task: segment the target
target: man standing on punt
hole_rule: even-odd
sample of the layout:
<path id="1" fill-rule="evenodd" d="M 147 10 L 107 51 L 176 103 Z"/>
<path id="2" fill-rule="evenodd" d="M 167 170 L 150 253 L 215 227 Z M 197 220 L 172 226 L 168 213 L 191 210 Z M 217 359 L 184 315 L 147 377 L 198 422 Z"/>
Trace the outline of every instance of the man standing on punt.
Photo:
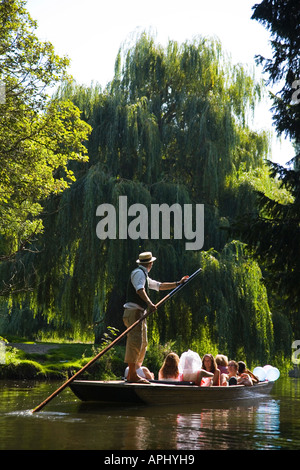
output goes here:
<path id="1" fill-rule="evenodd" d="M 128 328 L 143 316 L 146 310 L 155 310 L 155 306 L 149 297 L 149 289 L 156 290 L 171 290 L 186 280 L 189 276 L 184 276 L 180 281 L 174 282 L 167 282 L 161 283 L 157 281 L 150 279 L 148 275 L 156 258 L 152 256 L 152 252 L 144 252 L 139 255 L 138 263 L 138 267 L 132 271 L 128 282 L 127 291 L 127 300 L 124 306 L 125 309 L 123 317 L 124 324 Z M 128 382 L 141 383 L 150 383 L 149 381 L 139 376 L 136 371 L 142 365 L 145 355 L 147 347 L 147 325 L 145 319 L 138 324 L 128 333 L 127 337 L 125 357 L 125 362 L 128 363 L 129 369 L 127 379 Z"/>

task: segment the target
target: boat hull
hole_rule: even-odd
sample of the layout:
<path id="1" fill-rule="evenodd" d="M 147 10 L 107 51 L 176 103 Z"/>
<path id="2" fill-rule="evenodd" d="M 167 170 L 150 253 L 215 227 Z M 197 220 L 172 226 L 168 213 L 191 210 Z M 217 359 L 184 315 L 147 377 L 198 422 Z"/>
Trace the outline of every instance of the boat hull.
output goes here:
<path id="1" fill-rule="evenodd" d="M 264 382 L 248 387 L 239 385 L 226 387 L 217 386 L 209 387 L 201 387 L 193 385 L 184 385 L 154 382 L 150 384 L 142 384 L 128 383 L 124 381 L 94 381 L 74 380 L 70 385 L 71 390 L 80 400 L 105 403 L 132 404 L 165 405 L 201 404 L 223 402 L 244 399 L 255 399 L 269 394 L 273 386 L 274 382 Z"/>

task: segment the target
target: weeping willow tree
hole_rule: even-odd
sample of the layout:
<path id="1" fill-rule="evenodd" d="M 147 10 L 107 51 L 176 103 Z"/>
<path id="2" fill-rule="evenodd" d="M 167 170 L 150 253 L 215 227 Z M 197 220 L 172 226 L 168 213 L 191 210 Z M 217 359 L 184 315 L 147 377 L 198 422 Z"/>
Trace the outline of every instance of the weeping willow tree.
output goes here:
<path id="1" fill-rule="evenodd" d="M 210 250 L 203 252 L 199 255 L 199 262 L 203 269 L 198 285 L 193 293 L 182 291 L 183 301 L 178 305 L 175 299 L 167 305 L 164 317 L 157 322 L 157 332 L 159 337 L 166 337 L 170 340 L 176 338 L 176 343 L 182 352 L 188 347 L 199 351 L 202 355 L 208 352 L 215 354 L 222 352 L 233 358 L 245 359 L 250 363 L 267 361 L 274 353 L 274 335 L 272 317 L 268 303 L 267 291 L 261 281 L 262 275 L 258 265 L 246 257 L 244 245 L 237 241 L 233 241 L 225 246 L 221 252 Z M 180 315 L 174 315 L 178 310 Z"/>
<path id="2" fill-rule="evenodd" d="M 237 192 L 228 189 L 228 176 L 262 167 L 268 146 L 267 135 L 250 131 L 248 119 L 261 95 L 261 86 L 243 66 L 232 64 L 222 49 L 219 41 L 201 38 L 181 45 L 171 40 L 165 49 L 143 33 L 132 47 L 120 50 L 116 60 L 114 77 L 103 92 L 98 86 L 87 88 L 75 84 L 62 86 L 55 98 L 69 98 L 82 110 L 82 116 L 93 128 L 88 144 L 89 164 L 69 164 L 76 176 L 76 182 L 60 196 L 49 199 L 44 211 L 45 232 L 32 247 L 32 252 L 21 258 L 27 274 L 31 272 L 35 288 L 29 299 L 33 311 L 42 311 L 48 319 L 78 325 L 83 329 L 96 322 L 100 332 L 108 325 L 122 329 L 122 311 L 129 272 L 134 267 L 139 251 L 150 250 L 158 257 L 151 277 L 164 281 L 177 279 L 184 274 L 189 274 L 203 264 L 203 279 L 193 285 L 193 293 L 188 292 L 150 318 L 150 337 L 156 342 L 181 337 L 182 348 L 189 346 L 195 335 L 201 339 L 205 330 L 209 343 L 233 353 L 243 344 L 245 354 L 253 355 L 256 345 L 261 356 L 269 353 L 273 342 L 272 325 L 265 292 L 260 284 L 261 274 L 255 263 L 247 265 L 242 256 L 228 255 L 233 249 L 225 249 L 226 233 L 219 228 L 233 215 L 242 210 L 251 200 L 251 187 L 244 193 L 239 205 L 234 204 Z M 120 196 L 127 196 L 128 206 L 139 203 L 149 210 L 152 204 L 205 204 L 205 229 L 204 252 L 185 250 L 185 239 L 176 239 L 173 226 L 169 239 L 147 237 L 103 239 L 97 238 L 96 227 L 99 220 L 95 212 L 100 204 L 107 203 L 116 208 L 116 234 L 119 229 L 118 204 Z M 206 258 L 205 252 L 213 248 L 217 256 Z"/>

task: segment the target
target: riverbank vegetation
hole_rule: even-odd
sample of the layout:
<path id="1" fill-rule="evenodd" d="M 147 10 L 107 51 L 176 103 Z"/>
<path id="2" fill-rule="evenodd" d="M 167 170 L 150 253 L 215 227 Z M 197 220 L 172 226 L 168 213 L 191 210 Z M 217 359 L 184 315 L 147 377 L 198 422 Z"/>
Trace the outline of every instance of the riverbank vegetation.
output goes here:
<path id="1" fill-rule="evenodd" d="M 175 298 L 149 317 L 149 360 L 172 344 L 178 354 L 190 348 L 200 353 L 223 353 L 234 359 L 246 361 L 249 367 L 269 363 L 282 367 L 290 362 L 292 341 L 299 336 L 298 273 L 299 207 L 299 168 L 295 159 L 290 173 L 269 170 L 269 135 L 251 129 L 251 115 L 267 89 L 245 65 L 233 64 L 218 40 L 202 37 L 180 44 L 171 40 L 165 48 L 144 32 L 116 56 L 114 76 L 103 91 L 99 85 L 83 86 L 68 78 L 66 73 L 67 61 L 57 57 L 49 44 L 43 47 L 34 35 L 34 23 L 27 14 L 22 1 L 12 0 L 1 4 L 1 17 L 7 27 L 2 30 L 4 49 L 0 79 L 6 82 L 6 103 L 0 106 L 0 152 L 5 164 L 0 173 L 4 190 L 0 194 L 1 217 L 0 234 L 1 313 L 0 334 L 5 337 L 17 335 L 32 341 L 53 338 L 94 344 L 75 357 L 72 367 L 79 368 L 102 342 L 110 326 L 123 332 L 122 315 L 127 279 L 139 252 L 149 250 L 157 257 L 151 276 L 162 281 L 174 281 L 202 266 L 202 274 Z M 138 223 L 139 236 L 99 239 L 96 232 L 98 205 L 108 203 L 115 207 L 119 222 L 118 202 L 120 196 L 127 196 L 128 207 L 138 203 L 149 209 L 154 204 L 204 205 L 204 245 L 200 251 L 186 250 L 184 239 L 176 238 L 173 226 L 168 237 L 147 238 Z M 63 346 L 47 352 L 44 363 L 32 364 L 32 357 L 11 351 L 12 361 L 23 361 L 27 371 L 44 377 L 67 372 L 68 365 L 52 366 L 53 354 L 63 354 Z M 111 352 L 101 373 L 105 376 L 110 367 L 114 374 L 121 375 L 120 355 Z M 18 76 L 12 74 L 9 45 L 16 44 L 14 58 L 27 65 Z M 278 132 L 288 131 L 298 146 L 299 136 L 289 121 L 279 120 Z M 265 9 L 256 8 L 256 19 L 268 17 L 268 2 L 262 1 Z M 50 99 L 43 91 L 52 84 L 60 85 Z M 22 33 L 27 45 L 14 41 Z M 280 257 L 272 250 L 273 246 L 281 246 Z M 30 54 L 39 44 L 39 55 Z M 287 227 L 284 222 L 288 213 L 291 222 Z M 152 298 L 155 303 L 160 297 L 153 294 Z M 286 253 L 293 246 L 292 257 Z M 19 112 L 16 126 L 15 109 Z M 282 99 L 288 100 L 286 89 Z M 151 234 L 150 219 L 147 228 Z"/>
<path id="2" fill-rule="evenodd" d="M 38 347 L 30 351 L 29 342 L 18 344 L 16 348 L 14 344 L 6 344 L 5 360 L 0 369 L 0 379 L 19 379 L 46 380 L 67 380 L 68 376 L 77 372 L 93 358 L 99 351 L 97 347 L 90 343 L 33 343 Z M 117 348 L 104 356 L 102 361 L 98 362 L 81 376 L 85 378 L 112 379 L 117 377 L 121 378 L 124 373 L 124 364 L 121 358 L 123 351 Z M 41 348 L 42 352 L 38 349 Z"/>
<path id="3" fill-rule="evenodd" d="M 5 354 L 1 355 L 0 379 L 23 380 L 60 380 L 64 382 L 72 375 L 80 370 L 102 350 L 103 346 L 97 346 L 93 343 L 84 343 L 64 342 L 31 342 L 7 343 L 5 347 Z M 124 361 L 125 345 L 121 343 L 110 350 L 80 375 L 80 379 L 110 380 L 123 379 L 126 365 Z M 175 340 L 164 344 L 152 344 L 148 349 L 146 356 L 145 364 L 156 378 L 166 355 L 172 351 L 180 351 Z M 271 363 L 280 369 L 281 376 L 286 376 L 291 368 L 289 362 L 280 358 Z M 252 364 L 252 368 L 263 364 L 255 361 Z M 201 344 L 202 350 L 198 350 L 201 356 L 203 349 L 203 344 Z M 197 346 L 193 349 L 197 352 Z M 245 357 L 241 355 L 238 359 Z"/>

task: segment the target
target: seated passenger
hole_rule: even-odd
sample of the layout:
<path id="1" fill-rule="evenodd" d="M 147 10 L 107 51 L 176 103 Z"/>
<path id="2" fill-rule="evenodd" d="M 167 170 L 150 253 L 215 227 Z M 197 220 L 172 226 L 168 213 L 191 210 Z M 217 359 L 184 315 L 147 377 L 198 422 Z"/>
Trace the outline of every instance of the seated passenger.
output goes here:
<path id="1" fill-rule="evenodd" d="M 150 372 L 148 368 L 139 364 L 137 364 L 137 368 L 136 369 L 137 373 L 140 377 L 145 378 L 149 380 L 153 380 L 154 378 L 154 374 L 151 372 Z M 128 366 L 127 366 L 124 373 L 124 378 L 127 379 L 129 368 Z"/>
<path id="2" fill-rule="evenodd" d="M 245 363 L 241 361 L 239 361 L 238 364 L 238 373 L 239 377 L 238 382 L 244 385 L 253 385 L 253 383 L 257 383 L 260 381 L 259 380 L 251 371 L 247 369 Z"/>
<path id="3" fill-rule="evenodd" d="M 215 359 L 212 354 L 205 354 L 202 359 L 203 369 L 213 374 L 212 385 L 215 386 L 219 386 L 220 384 L 220 371 L 217 366 Z M 203 379 L 203 384 L 201 385 L 206 385 L 207 379 Z"/>
<path id="4" fill-rule="evenodd" d="M 228 374 L 228 360 L 227 356 L 219 354 L 217 354 L 215 358 L 217 366 L 220 371 L 221 374 Z"/>
<path id="5" fill-rule="evenodd" d="M 179 365 L 179 370 L 182 371 L 183 376 L 183 380 L 196 383 L 196 385 L 201 385 L 202 379 L 208 377 L 212 378 L 213 374 L 203 369 L 202 368 L 202 362 L 200 356 L 195 352 L 189 350 L 183 353 L 180 358 Z"/>
<path id="6" fill-rule="evenodd" d="M 213 380 L 214 374 L 210 372 L 205 370 L 206 369 L 202 369 L 198 371 L 197 372 L 197 377 L 195 381 L 195 384 L 199 386 L 212 386 L 213 384 Z"/>
<path id="7" fill-rule="evenodd" d="M 161 368 L 159 371 L 158 375 L 158 379 L 161 380 L 168 380 L 181 381 L 182 379 L 182 373 L 180 373 L 179 368 L 179 356 L 175 353 L 172 352 L 167 355 Z"/>
<path id="8" fill-rule="evenodd" d="M 226 377 L 226 382 L 222 383 L 222 385 L 237 385 L 238 383 L 238 374 L 237 376 L 238 370 L 238 363 L 235 361 L 231 360 L 228 364 L 228 374 L 224 377 Z"/>
<path id="9" fill-rule="evenodd" d="M 217 366 L 220 371 L 220 385 L 222 386 L 226 386 L 227 384 L 228 367 L 228 360 L 227 356 L 219 354 L 218 354 L 215 359 L 216 359 Z"/>

